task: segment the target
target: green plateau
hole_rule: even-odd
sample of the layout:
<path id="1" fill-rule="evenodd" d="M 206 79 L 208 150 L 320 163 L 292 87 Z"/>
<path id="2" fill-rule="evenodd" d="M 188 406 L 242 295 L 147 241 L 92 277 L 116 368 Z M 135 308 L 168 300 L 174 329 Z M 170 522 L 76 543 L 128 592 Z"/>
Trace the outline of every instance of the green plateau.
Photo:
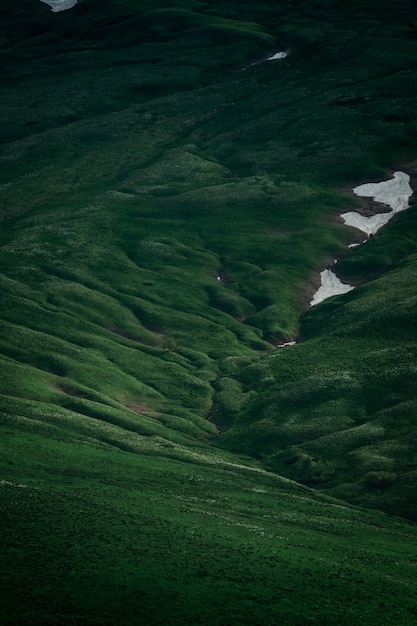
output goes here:
<path id="1" fill-rule="evenodd" d="M 80 0 L 72 8 L 55 12 L 41 0 L 1 0 L 0 17 L 0 624 L 6 626 L 261 625 L 270 626 L 413 626 L 417 625 L 417 209 L 414 200 L 363 246 L 364 234 L 342 222 L 341 213 L 382 210 L 352 191 L 358 184 L 387 180 L 398 170 L 409 173 L 411 187 L 417 192 L 417 7 L 414 2 L 309 0 L 258 1 Z M 323 271 L 337 260 L 337 275 L 354 290 L 309 307 Z"/>

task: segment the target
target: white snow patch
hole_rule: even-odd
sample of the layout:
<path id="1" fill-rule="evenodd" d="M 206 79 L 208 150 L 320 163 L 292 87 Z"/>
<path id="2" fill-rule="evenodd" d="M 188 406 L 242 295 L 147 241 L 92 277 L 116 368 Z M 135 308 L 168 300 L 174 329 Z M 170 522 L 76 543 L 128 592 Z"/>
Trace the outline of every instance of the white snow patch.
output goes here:
<path id="1" fill-rule="evenodd" d="M 51 7 L 51 11 L 54 12 L 58 12 L 67 10 L 72 8 L 76 5 L 78 0 L 41 0 L 41 2 L 45 3 L 49 6 Z"/>
<path id="2" fill-rule="evenodd" d="M 409 204 L 409 199 L 413 193 L 413 191 L 409 183 L 410 179 L 409 175 L 400 171 L 394 173 L 393 178 L 379 183 L 368 183 L 355 187 L 352 191 L 357 195 L 363 197 L 371 197 L 377 202 L 391 207 L 391 211 L 386 213 L 377 214 L 371 217 L 365 217 L 356 212 L 348 212 L 340 215 L 347 226 L 351 226 L 360 230 L 368 235 L 374 234 L 392 218 L 397 213 L 408 208 Z"/>
<path id="3" fill-rule="evenodd" d="M 259 60 L 254 61 L 246 66 L 242 67 L 240 71 L 245 71 L 249 68 L 257 65 L 262 63 L 266 61 L 271 61 L 285 58 L 288 56 L 286 52 L 282 51 L 280 51 L 268 57 L 264 57 Z M 43 0 L 41 1 L 45 1 L 47 0 Z"/>
<path id="4" fill-rule="evenodd" d="M 267 58 L 266 60 L 270 61 L 273 60 L 282 59 L 287 57 L 287 53 L 283 51 L 276 53 L 273 55 Z"/>
<path id="5" fill-rule="evenodd" d="M 296 341 L 289 341 L 291 342 L 287 342 L 280 344 L 278 344 L 277 347 L 280 348 L 296 345 Z"/>
<path id="6" fill-rule="evenodd" d="M 369 236 L 374 234 L 394 216 L 394 211 L 392 211 L 387 213 L 377 214 L 371 217 L 365 217 L 356 212 L 348 212 L 341 215 L 342 218 L 347 226 L 350 226 L 358 229 L 365 233 Z"/>
<path id="7" fill-rule="evenodd" d="M 413 191 L 409 184 L 410 176 L 404 172 L 398 171 L 394 173 L 392 179 L 378 183 L 367 183 L 356 187 L 352 190 L 356 195 L 364 197 L 373 197 L 375 201 L 388 205 L 395 211 L 400 211 L 408 207 L 408 198 L 412 195 Z"/>
<path id="8" fill-rule="evenodd" d="M 374 201 L 390 207 L 391 211 L 369 217 L 365 217 L 356 212 L 348 212 L 341 215 L 346 225 L 354 227 L 366 233 L 368 237 L 374 234 L 383 226 L 397 213 L 409 208 L 409 198 L 413 195 L 413 190 L 409 184 L 410 176 L 402 171 L 396 171 L 391 179 L 377 183 L 368 183 L 354 187 L 353 192 L 357 195 L 363 197 L 372 197 Z M 330 270 L 326 269 L 320 273 L 321 279 L 321 285 L 314 295 L 309 306 L 314 306 L 332 296 L 346 293 L 355 288 L 351 285 L 345 284 Z M 347 248 L 353 248 L 362 244 L 356 243 L 350 243 Z M 334 265 L 338 262 L 334 260 Z"/>
<path id="9" fill-rule="evenodd" d="M 346 293 L 354 289 L 354 287 L 350 285 L 342 283 L 338 277 L 331 270 L 327 269 L 320 272 L 321 280 L 321 285 L 314 295 L 310 303 L 310 306 L 314 306 L 330 297 Z"/>

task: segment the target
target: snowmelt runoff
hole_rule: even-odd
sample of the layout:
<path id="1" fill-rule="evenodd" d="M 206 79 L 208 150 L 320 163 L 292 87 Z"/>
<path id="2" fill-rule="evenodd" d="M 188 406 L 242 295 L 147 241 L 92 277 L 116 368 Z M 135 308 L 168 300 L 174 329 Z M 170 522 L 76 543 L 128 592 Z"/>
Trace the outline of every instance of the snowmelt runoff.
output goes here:
<path id="1" fill-rule="evenodd" d="M 404 172 L 396 171 L 391 179 L 377 183 L 368 183 L 357 186 L 352 191 L 357 195 L 363 197 L 371 197 L 376 202 L 391 207 L 390 211 L 376 214 L 370 217 L 366 217 L 357 212 L 349 212 L 341 214 L 345 224 L 358 229 L 365 233 L 368 237 L 373 235 L 397 213 L 409 208 L 409 199 L 414 192 L 409 184 L 410 176 Z M 342 283 L 331 269 L 327 269 L 321 272 L 321 284 L 310 303 L 311 307 L 332 296 L 346 293 L 355 288 L 350 285 Z M 347 247 L 352 248 L 359 244 L 351 244 Z"/>

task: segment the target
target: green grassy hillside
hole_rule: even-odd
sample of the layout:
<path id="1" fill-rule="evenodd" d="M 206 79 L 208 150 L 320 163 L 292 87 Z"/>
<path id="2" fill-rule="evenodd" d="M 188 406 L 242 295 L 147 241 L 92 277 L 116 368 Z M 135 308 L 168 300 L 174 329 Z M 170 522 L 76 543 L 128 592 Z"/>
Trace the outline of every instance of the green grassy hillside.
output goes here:
<path id="1" fill-rule="evenodd" d="M 301 341 L 298 345 L 280 350 L 250 365 L 233 382 L 245 394 L 238 411 L 224 403 L 222 413 L 229 426 L 217 440 L 220 445 L 255 456 L 269 469 L 357 504 L 376 507 L 416 520 L 416 461 L 417 457 L 415 421 L 416 409 L 416 266 L 415 239 L 417 214 L 414 207 L 398 217 L 394 223 L 338 264 L 338 271 L 346 277 L 373 275 L 378 267 L 384 271 L 347 295 L 335 297 L 318 305 L 303 316 Z"/>
<path id="2" fill-rule="evenodd" d="M 414 3 L 349 2 L 291 0 L 255 3 L 182 1 L 82 0 L 70 10 L 54 13 L 40 0 L 3 1 L 0 10 L 0 247 L 0 484 L 2 540 L 0 622 L 6 624 L 339 624 L 344 625 L 415 624 L 416 506 L 416 275 L 417 253 L 416 207 L 412 205 L 365 245 L 349 250 L 347 243 L 362 241 L 361 233 L 343 225 L 339 213 L 367 206 L 350 191 L 356 185 L 389 177 L 396 168 L 408 171 L 417 190 L 417 13 Z M 319 283 L 319 272 L 337 257 L 339 275 L 358 288 L 309 310 L 309 302 Z M 288 53 L 284 60 L 266 60 L 279 50 Z M 277 344 L 296 339 L 297 345 L 279 350 Z"/>

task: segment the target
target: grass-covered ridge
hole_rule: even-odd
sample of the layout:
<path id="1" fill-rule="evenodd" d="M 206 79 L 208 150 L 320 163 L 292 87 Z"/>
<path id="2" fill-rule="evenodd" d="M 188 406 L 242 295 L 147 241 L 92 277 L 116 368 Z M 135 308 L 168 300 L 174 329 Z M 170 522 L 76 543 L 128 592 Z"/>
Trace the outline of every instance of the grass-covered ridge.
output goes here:
<path id="1" fill-rule="evenodd" d="M 2 545 L 1 623 L 9 624 L 257 624 L 415 624 L 415 526 L 397 517 L 415 518 L 415 269 L 416 263 L 415 206 L 401 214 L 364 246 L 349 251 L 346 244 L 362 236 L 343 225 L 339 214 L 365 206 L 350 190 L 359 183 L 386 178 L 396 168 L 409 172 L 415 190 L 417 13 L 413 3 L 353 2 L 206 3 L 195 1 L 83 0 L 70 10 L 55 14 L 39 0 L 3 1 L 0 10 L 0 160 L 0 292 L 0 482 Z M 321 270 L 337 256 L 339 275 L 358 286 L 352 293 L 307 310 Z M 289 56 L 275 62 L 263 60 L 281 49 Z M 298 338 L 297 346 L 276 350 L 276 344 Z"/>

